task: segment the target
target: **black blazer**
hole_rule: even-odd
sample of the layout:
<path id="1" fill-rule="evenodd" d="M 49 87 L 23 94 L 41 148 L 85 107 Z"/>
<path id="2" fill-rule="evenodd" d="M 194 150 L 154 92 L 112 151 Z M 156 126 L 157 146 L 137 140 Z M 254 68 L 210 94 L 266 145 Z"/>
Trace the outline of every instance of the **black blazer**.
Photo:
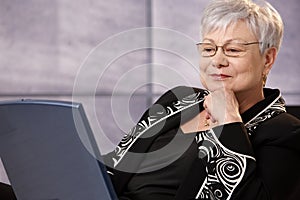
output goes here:
<path id="1" fill-rule="evenodd" d="M 186 178 L 179 187 L 176 197 L 177 200 L 191 199 L 195 199 L 198 193 L 198 199 L 211 199 L 210 195 L 218 195 L 214 192 L 222 192 L 223 198 L 247 200 L 268 199 L 300 199 L 300 120 L 284 111 L 284 102 L 280 96 L 279 90 L 265 89 L 265 100 L 256 104 L 242 115 L 243 123 L 234 123 L 214 128 L 213 131 L 217 138 L 211 138 L 205 133 L 199 133 L 196 139 L 198 142 L 199 147 L 204 147 L 207 141 L 212 142 L 215 147 L 222 155 L 213 156 L 209 158 L 205 157 L 197 160 L 193 163 Z M 164 120 L 164 127 L 159 129 L 158 135 L 180 125 L 180 120 L 189 120 L 203 109 L 201 98 L 207 94 L 206 91 L 197 88 L 179 87 L 164 94 L 156 103 L 166 108 L 175 104 L 179 104 L 191 101 L 184 101 L 185 97 L 197 96 L 194 100 L 199 103 L 188 106 L 181 104 L 188 109 L 183 109 L 175 115 L 171 115 Z M 133 174 L 118 170 L 118 166 L 134 165 L 138 169 L 140 160 L 130 160 L 127 156 L 122 154 L 122 159 L 116 166 L 116 168 L 109 168 L 113 183 L 118 194 L 122 193 L 128 182 L 133 176 Z M 125 136 L 133 141 L 130 145 L 127 150 L 134 152 L 146 152 L 155 140 L 155 137 L 135 138 L 136 133 L 132 132 Z M 227 175 L 218 163 L 225 159 L 233 161 L 233 165 L 228 165 Z M 107 155 L 106 160 L 109 164 L 109 166 L 113 166 L 111 158 L 119 158 L 116 151 Z M 146 122 L 150 111 L 146 111 L 139 122 Z M 151 126 L 143 134 L 151 133 L 155 126 Z M 118 150 L 127 148 L 121 142 Z M 242 171 L 237 171 L 230 174 L 233 169 Z M 129 143 L 130 140 L 124 140 L 124 143 Z M 232 168 L 235 163 L 238 167 Z M 177 111 L 171 108 L 172 112 Z M 228 176 L 227 179 L 221 176 Z M 212 180 L 208 177 L 214 177 Z M 130 134 L 134 136 L 130 138 Z"/>

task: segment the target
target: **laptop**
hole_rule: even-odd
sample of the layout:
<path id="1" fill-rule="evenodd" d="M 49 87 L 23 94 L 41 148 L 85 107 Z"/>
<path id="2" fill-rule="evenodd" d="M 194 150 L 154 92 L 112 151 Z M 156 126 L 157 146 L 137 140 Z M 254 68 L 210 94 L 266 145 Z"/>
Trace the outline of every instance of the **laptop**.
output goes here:
<path id="1" fill-rule="evenodd" d="M 96 142 L 90 127 L 82 105 L 77 103 L 59 101 L 31 100 L 22 100 L 11 102 L 0 102 L 0 156 L 9 179 L 16 195 L 19 200 L 81 200 L 85 199 L 94 200 L 113 200 L 117 198 L 104 165 L 95 158 L 101 159 Z"/>

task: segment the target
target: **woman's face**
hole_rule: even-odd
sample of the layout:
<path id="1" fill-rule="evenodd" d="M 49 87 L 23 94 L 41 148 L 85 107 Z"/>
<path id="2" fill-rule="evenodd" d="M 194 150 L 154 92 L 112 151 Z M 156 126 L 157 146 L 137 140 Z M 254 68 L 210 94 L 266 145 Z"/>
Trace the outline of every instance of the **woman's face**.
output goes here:
<path id="1" fill-rule="evenodd" d="M 245 54 L 239 57 L 229 57 L 225 55 L 220 47 L 218 49 L 215 55 L 211 57 L 204 57 L 200 56 L 200 75 L 201 81 L 204 87 L 211 91 L 222 88 L 226 88 L 231 90 L 236 93 L 261 91 L 263 87 L 262 84 L 262 77 L 263 73 L 268 74 L 269 68 L 265 67 L 266 57 L 260 53 L 258 44 L 253 44 L 251 45 L 245 45 Z M 235 24 L 229 26 L 225 31 L 221 30 L 217 30 L 204 35 L 203 42 L 212 43 L 216 44 L 218 46 L 222 46 L 227 43 L 232 42 L 243 43 L 258 42 L 254 35 L 243 21 L 240 21 Z"/>

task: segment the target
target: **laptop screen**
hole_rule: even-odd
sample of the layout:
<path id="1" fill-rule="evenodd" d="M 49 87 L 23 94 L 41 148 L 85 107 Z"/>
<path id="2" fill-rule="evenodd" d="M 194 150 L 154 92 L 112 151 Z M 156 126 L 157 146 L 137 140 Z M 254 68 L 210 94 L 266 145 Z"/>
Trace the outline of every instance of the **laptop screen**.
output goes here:
<path id="1" fill-rule="evenodd" d="M 18 199 L 39 200 L 61 199 L 80 200 L 84 199 L 95 200 L 107 200 L 116 199 L 115 195 L 104 165 L 92 155 L 96 155 L 100 158 L 97 146 L 90 128 L 83 108 L 80 103 L 75 103 L 58 101 L 26 100 L 12 102 L 0 102 L 0 156 L 12 186 Z"/>

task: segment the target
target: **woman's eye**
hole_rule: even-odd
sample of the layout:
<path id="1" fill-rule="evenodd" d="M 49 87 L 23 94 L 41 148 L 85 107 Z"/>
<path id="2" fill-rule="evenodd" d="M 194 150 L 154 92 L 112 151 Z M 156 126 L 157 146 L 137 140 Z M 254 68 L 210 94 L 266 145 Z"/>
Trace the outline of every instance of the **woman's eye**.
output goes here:
<path id="1" fill-rule="evenodd" d="M 225 50 L 228 52 L 241 52 L 242 50 L 241 49 L 233 48 L 229 48 Z"/>
<path id="2" fill-rule="evenodd" d="M 215 50 L 214 48 L 204 48 L 204 51 L 207 52 L 211 52 Z"/>

